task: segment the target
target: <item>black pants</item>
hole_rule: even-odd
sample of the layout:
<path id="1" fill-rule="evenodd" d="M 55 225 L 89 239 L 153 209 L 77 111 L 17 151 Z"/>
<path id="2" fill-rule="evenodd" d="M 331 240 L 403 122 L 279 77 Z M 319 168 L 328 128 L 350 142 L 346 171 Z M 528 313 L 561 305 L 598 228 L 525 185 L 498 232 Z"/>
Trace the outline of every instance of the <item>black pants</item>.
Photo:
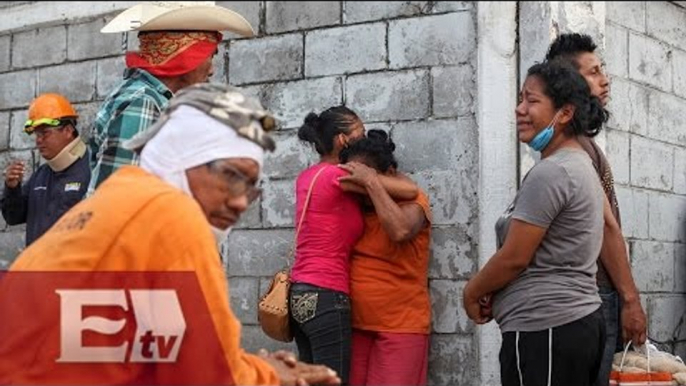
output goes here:
<path id="1" fill-rule="evenodd" d="M 300 360 L 307 363 L 326 365 L 337 372 L 342 381 L 342 385 L 347 385 L 349 380 L 352 329 L 349 297 L 344 293 L 302 283 L 295 283 L 291 286 L 289 302 L 292 326 Z"/>
<path id="2" fill-rule="evenodd" d="M 503 334 L 503 342 L 500 353 L 501 381 L 503 386 L 588 386 L 594 383 L 598 375 L 605 345 L 605 327 L 602 312 L 599 308 L 590 315 L 565 325 L 542 331 L 528 332 L 508 332 Z"/>

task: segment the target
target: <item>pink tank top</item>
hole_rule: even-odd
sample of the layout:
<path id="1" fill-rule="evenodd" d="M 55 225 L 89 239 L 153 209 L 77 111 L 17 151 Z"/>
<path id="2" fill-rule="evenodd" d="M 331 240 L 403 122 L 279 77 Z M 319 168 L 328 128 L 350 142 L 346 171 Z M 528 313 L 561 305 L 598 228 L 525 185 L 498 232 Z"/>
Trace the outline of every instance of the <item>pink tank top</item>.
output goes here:
<path id="1" fill-rule="evenodd" d="M 296 212 L 295 223 L 296 227 L 301 217 L 310 184 L 318 171 L 322 168 L 326 168 L 319 176 L 314 185 L 309 204 L 296 245 L 295 261 L 291 273 L 292 281 L 309 284 L 349 294 L 350 255 L 353 247 L 362 235 L 364 226 L 361 211 L 354 193 L 343 192 L 337 178 L 348 173 L 332 164 L 320 163 L 309 168 L 301 173 L 296 182 Z"/>

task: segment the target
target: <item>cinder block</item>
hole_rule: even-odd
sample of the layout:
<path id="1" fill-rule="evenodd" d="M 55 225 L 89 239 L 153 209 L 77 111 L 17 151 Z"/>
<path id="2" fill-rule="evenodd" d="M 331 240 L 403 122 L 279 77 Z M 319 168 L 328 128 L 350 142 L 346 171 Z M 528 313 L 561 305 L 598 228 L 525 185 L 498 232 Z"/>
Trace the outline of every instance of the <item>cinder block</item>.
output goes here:
<path id="1" fill-rule="evenodd" d="M 101 106 L 101 102 L 91 102 L 89 103 L 74 104 L 75 109 L 79 115 L 77 126 L 77 130 L 86 143 L 90 137 L 91 138 L 93 128 L 96 116 Z"/>
<path id="2" fill-rule="evenodd" d="M 432 228 L 432 235 L 431 256 L 429 268 L 429 277 L 433 279 L 458 279 L 467 280 L 476 272 L 477 268 L 478 253 L 475 234 L 472 232 L 475 227 L 465 226 L 444 227 L 436 227 Z"/>
<path id="3" fill-rule="evenodd" d="M 36 95 L 36 70 L 26 70 L 23 71 L 0 74 L 0 83 L 3 87 L 0 87 L 0 109 L 23 108 L 27 108 Z"/>
<path id="4" fill-rule="evenodd" d="M 433 334 L 430 338 L 430 349 L 428 375 L 428 385 L 447 385 L 476 386 L 480 385 L 477 371 L 478 361 L 478 349 L 471 336 L 460 335 L 456 334 Z"/>
<path id="5" fill-rule="evenodd" d="M 650 124 L 648 127 L 648 134 L 650 137 L 681 146 L 686 146 L 686 116 L 683 112 L 686 107 L 686 101 L 681 98 L 655 91 L 651 91 L 649 95 L 649 103 L 650 107 L 648 117 Z"/>
<path id="6" fill-rule="evenodd" d="M 290 180 L 273 180 L 266 182 L 264 186 L 263 203 L 262 207 L 264 223 L 266 227 L 294 227 L 295 199 L 295 181 Z"/>
<path id="7" fill-rule="evenodd" d="M 649 235 L 651 239 L 662 241 L 686 243 L 686 197 L 673 195 L 659 194 L 653 194 L 649 196 L 649 206 L 650 210 L 649 217 Z"/>
<path id="8" fill-rule="evenodd" d="M 58 66 L 41 68 L 39 71 L 39 94 L 50 92 L 62 94 L 73 103 L 92 101 L 96 93 L 95 87 L 96 81 L 96 61 L 87 61 L 89 62 L 71 63 Z M 65 79 L 70 79 L 66 83 Z"/>
<path id="9" fill-rule="evenodd" d="M 672 50 L 672 64 L 674 87 L 674 93 L 682 97 L 682 98 L 686 98 L 686 69 L 686 53 L 678 50 Z"/>
<path id="10" fill-rule="evenodd" d="M 7 270 L 14 261 L 21 253 L 25 248 L 25 232 L 14 230 L 15 227 L 9 227 L 13 231 L 5 232 L 0 232 L 0 270 Z"/>
<path id="11" fill-rule="evenodd" d="M 645 2 L 647 16 L 646 18 L 648 35 L 684 50 L 686 50 L 686 10 L 675 5 L 669 2 Z"/>
<path id="12" fill-rule="evenodd" d="M 260 15 L 261 1 L 217 1 L 215 5 L 227 8 L 238 13 L 246 19 L 250 24 L 255 32 L 256 35 L 260 33 Z M 240 38 L 240 35 L 232 33 L 228 31 L 223 31 L 224 37 L 226 39 Z"/>
<path id="13" fill-rule="evenodd" d="M 302 77 L 303 48 L 304 42 L 301 33 L 285 35 L 258 39 L 230 41 L 229 80 L 231 84 L 238 85 L 247 83 L 294 79 Z"/>
<path id="14" fill-rule="evenodd" d="M 417 173 L 411 176 L 417 183 L 430 197 L 434 225 L 455 225 L 459 224 L 469 226 L 478 223 L 478 176 L 473 169 L 465 170 L 458 170 L 449 171 L 438 171 Z"/>
<path id="15" fill-rule="evenodd" d="M 649 234 L 648 218 L 649 214 L 648 209 L 648 193 L 642 190 L 624 187 L 620 186 L 616 186 L 617 199 L 619 203 L 620 210 L 620 214 L 622 221 L 622 231 L 625 238 L 632 238 L 647 239 Z"/>
<path id="16" fill-rule="evenodd" d="M 632 33 L 629 33 L 629 75 L 631 79 L 656 87 L 669 93 L 672 89 L 672 75 L 670 59 L 671 56 L 669 48 L 662 43 L 656 40 Z"/>
<path id="17" fill-rule="evenodd" d="M 427 70 L 418 70 L 414 71 L 390 72 L 356 75 L 346 79 L 346 104 L 356 111 L 363 121 L 379 121 L 416 119 L 428 117 L 430 108 L 430 92 L 428 74 Z"/>
<path id="18" fill-rule="evenodd" d="M 431 72 L 433 80 L 432 84 L 433 88 L 433 115 L 436 117 L 447 117 L 464 116 L 473 113 L 475 106 L 473 94 L 477 91 L 474 80 L 476 74 L 471 65 L 462 65 L 455 67 L 438 67 L 432 68 Z"/>
<path id="19" fill-rule="evenodd" d="M 631 141 L 631 179 L 632 185 L 641 187 L 664 190 L 671 190 L 673 186 L 674 149 L 671 146 L 638 136 L 632 136 Z"/>
<path id="20" fill-rule="evenodd" d="M 648 134 L 648 90 L 636 84 L 617 77 L 612 77 L 611 88 L 611 99 L 608 105 L 610 116 L 608 123 L 608 127 L 645 136 Z"/>
<path id="21" fill-rule="evenodd" d="M 686 280 L 683 279 L 686 278 L 686 245 L 677 243 L 678 244 L 674 244 L 675 249 L 674 253 L 675 261 L 675 267 L 674 271 L 675 285 L 674 291 L 681 293 L 686 293 Z"/>
<path id="22" fill-rule="evenodd" d="M 276 33 L 297 30 L 309 29 L 324 26 L 340 24 L 341 14 L 341 3 L 337 1 L 311 1 L 307 2 L 275 1 L 266 1 L 266 31 L 269 33 Z"/>
<path id="23" fill-rule="evenodd" d="M 23 131 L 24 125 L 28 118 L 28 110 L 16 110 L 11 113 L 10 133 L 9 142 L 10 149 L 15 150 L 24 150 L 36 148 L 35 140 L 35 136 L 30 136 Z"/>
<path id="24" fill-rule="evenodd" d="M 7 150 L 9 147 L 11 127 L 10 112 L 0 112 L 0 151 Z"/>
<path id="25" fill-rule="evenodd" d="M 387 56 L 386 51 L 386 27 L 384 23 L 368 24 L 314 31 L 307 33 L 305 43 L 305 76 L 317 76 L 350 73 L 383 69 L 386 65 Z"/>
<path id="26" fill-rule="evenodd" d="M 97 97 L 104 100 L 123 80 L 123 75 L 126 68 L 125 62 L 123 57 L 115 57 L 106 59 L 98 60 L 96 66 L 97 76 L 96 74 L 97 81 L 96 85 L 97 89 Z"/>
<path id="27" fill-rule="evenodd" d="M 279 350 L 286 350 L 297 354 L 297 348 L 295 342 L 285 343 L 270 338 L 262 331 L 260 326 L 254 325 L 243 325 L 241 332 L 241 346 L 246 352 L 255 354 L 260 349 L 264 348 L 271 352 Z"/>
<path id="28" fill-rule="evenodd" d="M 633 242 L 632 255 L 632 269 L 637 288 L 642 292 L 669 292 L 673 290 L 675 284 L 674 269 L 675 265 L 674 250 L 674 244 L 670 243 L 654 242 L 642 241 L 638 240 Z"/>
<path id="29" fill-rule="evenodd" d="M 470 10 L 473 9 L 474 2 L 468 1 L 436 1 L 433 5 L 433 13 L 439 13 Z"/>
<path id="30" fill-rule="evenodd" d="M 66 53 L 67 35 L 65 26 L 57 26 L 55 27 L 45 28 L 32 30 L 15 34 L 12 41 L 12 68 L 20 68 L 35 67 L 45 65 L 61 63 L 65 61 L 66 57 Z"/>
<path id="31" fill-rule="evenodd" d="M 646 2 L 617 1 L 619 2 L 608 2 L 606 5 L 606 13 L 608 21 L 621 25 L 639 32 L 646 32 L 646 26 L 645 20 L 646 14 Z"/>
<path id="32" fill-rule="evenodd" d="M 293 242 L 294 230 L 236 230 L 229 235 L 228 262 L 228 275 L 233 276 L 271 276 L 279 269 L 286 265 L 286 260 Z"/>
<path id="33" fill-rule="evenodd" d="M 388 19 L 404 16 L 413 16 L 421 14 L 428 9 L 429 2 L 425 1 L 388 1 L 382 2 L 374 1 L 345 1 L 344 19 L 345 23 L 356 23 L 375 20 Z"/>
<path id="34" fill-rule="evenodd" d="M 630 180 L 630 140 L 630 134 L 622 131 L 606 129 L 606 140 L 607 146 L 606 157 L 610 163 L 614 179 L 615 182 L 621 184 L 629 184 Z"/>
<path id="35" fill-rule="evenodd" d="M 11 35 L 0 36 L 0 72 L 8 71 L 10 67 L 10 59 L 11 39 Z"/>
<path id="36" fill-rule="evenodd" d="M 319 156 L 309 144 L 298 139 L 296 130 L 290 130 L 276 135 L 274 137 L 277 144 L 275 152 L 267 154 L 265 158 L 264 174 L 268 177 L 274 179 L 293 179 L 297 177 L 299 173 L 318 161 Z"/>
<path id="37" fill-rule="evenodd" d="M 261 91 L 263 105 L 275 114 L 282 129 L 295 128 L 299 127 L 303 124 L 305 116 L 312 111 L 318 114 L 330 107 L 342 104 L 342 84 L 340 78 L 331 77 L 327 78 L 311 79 L 293 82 L 266 85 Z"/>
<path id="38" fill-rule="evenodd" d="M 248 210 L 242 214 L 240 219 L 235 228 L 239 229 L 262 228 L 261 211 L 262 213 L 261 207 L 262 199 L 260 198 L 252 203 Z"/>
<path id="39" fill-rule="evenodd" d="M 432 331 L 438 333 L 463 333 L 467 334 L 473 332 L 474 326 L 470 321 L 463 307 L 462 299 L 465 282 L 446 280 L 431 280 L 429 284 L 432 308 Z"/>
<path id="40" fill-rule="evenodd" d="M 390 68 L 401 68 L 422 66 L 451 65 L 465 63 L 476 54 L 476 40 L 475 23 L 470 12 L 461 12 L 448 14 L 390 21 L 388 41 Z"/>
<path id="41" fill-rule="evenodd" d="M 648 335 L 655 340 L 666 341 L 674 339 L 686 339 L 686 331 L 682 326 L 679 330 L 679 325 L 683 323 L 682 319 L 686 313 L 686 298 L 681 294 L 676 294 L 672 295 L 655 295 L 648 298 L 650 311 L 647 315 L 648 319 Z"/>
<path id="42" fill-rule="evenodd" d="M 457 120 L 438 120 L 414 122 L 402 122 L 395 125 L 392 132 L 392 138 L 396 145 L 395 153 L 400 165 L 400 169 L 408 172 L 429 171 L 448 171 L 457 169 L 474 170 L 478 165 L 478 149 L 476 145 L 478 141 L 477 125 L 472 118 L 461 118 Z"/>
<path id="43" fill-rule="evenodd" d="M 227 47 L 229 43 L 220 43 L 217 48 L 218 52 L 213 57 L 212 61 L 213 67 L 213 75 L 210 79 L 210 82 L 224 84 L 228 84 L 228 69 L 230 60 L 229 59 L 229 55 Z"/>
<path id="44" fill-rule="evenodd" d="M 111 16 L 107 17 L 102 17 L 86 23 L 76 24 L 69 24 L 67 34 L 67 56 L 70 61 L 74 61 L 122 54 L 121 49 L 122 39 L 119 33 L 104 34 L 99 31 L 114 17 Z"/>
<path id="45" fill-rule="evenodd" d="M 257 324 L 257 314 L 258 292 L 259 278 L 249 277 L 232 277 L 229 281 L 229 289 L 231 308 L 236 317 L 244 324 Z"/>
<path id="46" fill-rule="evenodd" d="M 674 165 L 674 193 L 684 195 L 686 195 L 686 149 L 682 148 L 675 148 Z"/>
<path id="47" fill-rule="evenodd" d="M 608 74 L 624 78 L 628 78 L 628 60 L 629 56 L 628 45 L 628 32 L 625 28 L 609 23 L 606 26 L 606 52 L 605 56 L 607 65 L 606 70 Z"/>

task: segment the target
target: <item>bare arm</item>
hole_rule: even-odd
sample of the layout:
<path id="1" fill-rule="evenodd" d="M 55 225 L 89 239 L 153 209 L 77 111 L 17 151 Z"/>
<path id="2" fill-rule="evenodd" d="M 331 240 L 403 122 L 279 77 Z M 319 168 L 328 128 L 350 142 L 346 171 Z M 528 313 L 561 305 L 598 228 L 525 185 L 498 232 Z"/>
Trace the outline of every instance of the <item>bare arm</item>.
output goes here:
<path id="1" fill-rule="evenodd" d="M 412 200 L 416 198 L 419 192 L 419 189 L 416 183 L 407 177 L 399 173 L 398 172 L 395 176 L 378 175 L 378 178 L 385 191 L 394 199 L 403 201 Z M 367 195 L 369 193 L 363 184 L 341 177 L 340 181 L 341 187 L 344 191 Z"/>
<path id="2" fill-rule="evenodd" d="M 639 294 L 631 274 L 625 242 L 620 228 L 613 214 L 608 199 L 604 196 L 604 219 L 603 240 L 600 259 L 623 302 L 621 316 L 623 337 L 625 342 L 631 340 L 637 344 L 643 344 L 646 339 L 646 317 L 641 306 Z"/>

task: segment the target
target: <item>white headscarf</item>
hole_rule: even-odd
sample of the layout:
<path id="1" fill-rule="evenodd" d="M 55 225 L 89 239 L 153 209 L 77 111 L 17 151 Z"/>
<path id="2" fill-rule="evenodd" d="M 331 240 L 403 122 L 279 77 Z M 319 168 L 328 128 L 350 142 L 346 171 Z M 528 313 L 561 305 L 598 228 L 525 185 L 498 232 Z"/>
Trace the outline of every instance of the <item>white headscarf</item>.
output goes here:
<path id="1" fill-rule="evenodd" d="M 192 195 L 185 171 L 189 169 L 215 160 L 229 158 L 248 158 L 257 162 L 262 170 L 264 152 L 263 148 L 254 142 L 241 136 L 234 130 L 203 112 L 193 107 L 186 105 L 182 105 L 172 112 L 169 118 L 161 129 L 143 147 L 140 158 L 140 166 L 147 171 L 158 176 L 165 181 L 188 194 Z M 232 228 L 222 229 L 216 228 L 210 224 L 218 244 L 225 241 Z"/>

